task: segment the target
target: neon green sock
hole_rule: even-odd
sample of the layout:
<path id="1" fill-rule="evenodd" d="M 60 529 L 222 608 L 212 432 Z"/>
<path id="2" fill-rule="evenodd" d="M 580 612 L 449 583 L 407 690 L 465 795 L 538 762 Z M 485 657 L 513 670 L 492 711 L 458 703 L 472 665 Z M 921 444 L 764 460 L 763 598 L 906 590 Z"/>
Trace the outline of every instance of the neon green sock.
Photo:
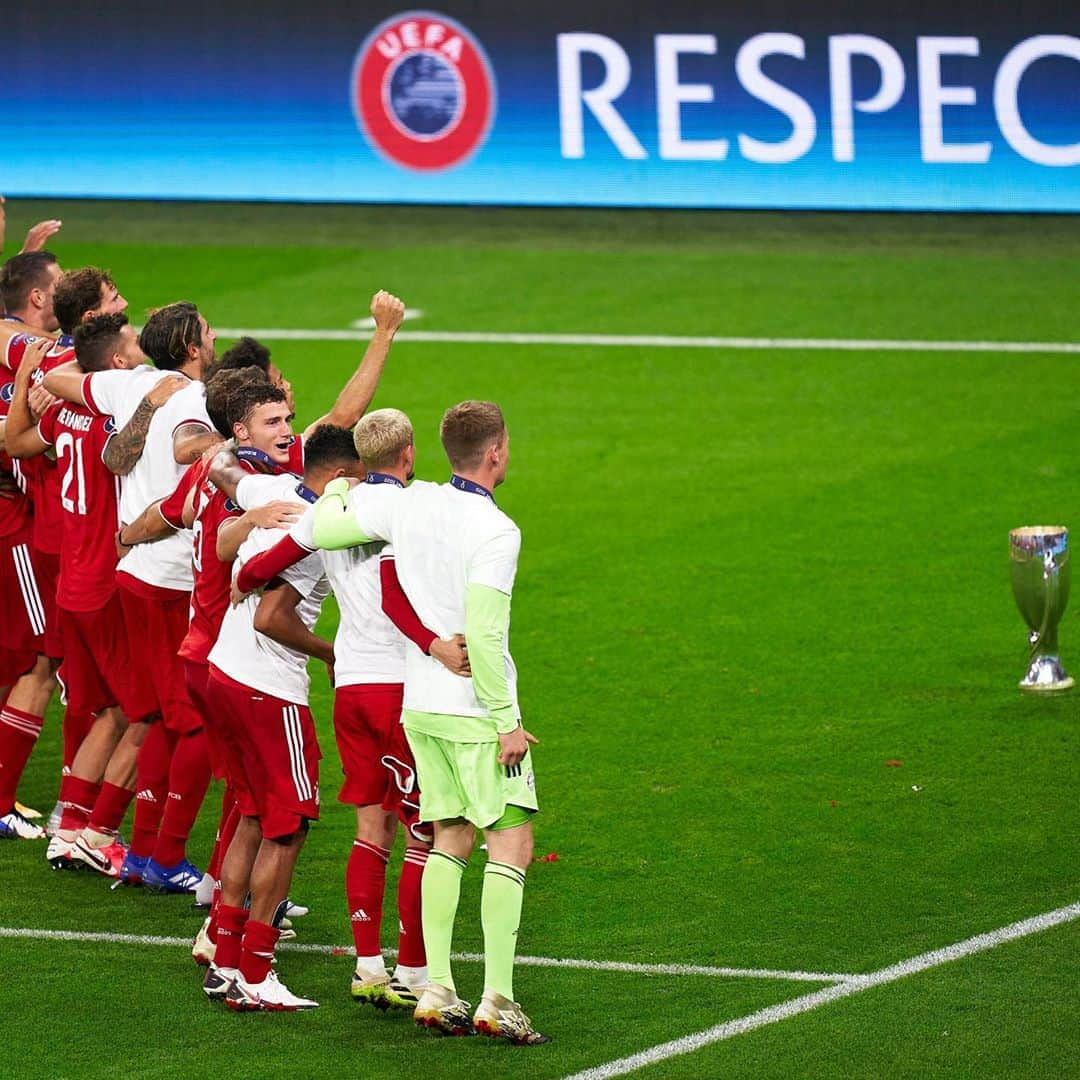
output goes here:
<path id="1" fill-rule="evenodd" d="M 494 991 L 513 1001 L 513 970 L 522 906 L 525 872 L 511 865 L 489 860 L 485 867 L 481 906 L 481 912 L 485 957 L 485 991 Z"/>
<path id="2" fill-rule="evenodd" d="M 452 990 L 456 989 L 451 973 L 450 958 L 454 923 L 459 902 L 461 878 L 467 862 L 436 848 L 431 851 L 421 879 L 421 910 L 423 933 L 427 955 L 429 980 Z"/>

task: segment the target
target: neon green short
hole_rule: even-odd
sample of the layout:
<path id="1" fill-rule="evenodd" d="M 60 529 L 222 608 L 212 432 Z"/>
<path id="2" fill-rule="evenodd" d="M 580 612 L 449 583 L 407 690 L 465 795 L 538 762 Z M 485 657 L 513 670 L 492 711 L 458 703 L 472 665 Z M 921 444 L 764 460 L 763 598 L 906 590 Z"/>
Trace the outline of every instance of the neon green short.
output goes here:
<path id="1" fill-rule="evenodd" d="M 483 830 L 500 824 L 505 828 L 521 822 L 515 815 L 508 815 L 505 823 L 500 822 L 509 807 L 517 807 L 532 814 L 538 810 L 535 788 L 535 777 L 530 753 L 517 765 L 508 769 L 498 763 L 499 742 L 453 742 L 410 729 L 406 721 L 405 730 L 415 760 L 421 797 L 420 816 L 423 821 L 441 821 L 464 818 Z"/>

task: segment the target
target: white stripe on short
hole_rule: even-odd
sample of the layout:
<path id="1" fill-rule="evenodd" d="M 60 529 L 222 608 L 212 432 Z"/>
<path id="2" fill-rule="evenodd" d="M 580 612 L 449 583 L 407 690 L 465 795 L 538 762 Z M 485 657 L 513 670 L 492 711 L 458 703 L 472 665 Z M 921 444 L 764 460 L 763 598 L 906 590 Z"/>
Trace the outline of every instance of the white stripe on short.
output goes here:
<path id="1" fill-rule="evenodd" d="M 27 545 L 21 544 L 11 549 L 22 595 L 31 627 L 36 636 L 45 633 L 45 611 L 39 590 Z"/>
<path id="2" fill-rule="evenodd" d="M 314 794 L 305 768 L 303 735 L 297 705 L 289 705 L 282 709 L 285 735 L 289 752 L 292 777 L 298 798 L 302 802 L 310 801 Z"/>

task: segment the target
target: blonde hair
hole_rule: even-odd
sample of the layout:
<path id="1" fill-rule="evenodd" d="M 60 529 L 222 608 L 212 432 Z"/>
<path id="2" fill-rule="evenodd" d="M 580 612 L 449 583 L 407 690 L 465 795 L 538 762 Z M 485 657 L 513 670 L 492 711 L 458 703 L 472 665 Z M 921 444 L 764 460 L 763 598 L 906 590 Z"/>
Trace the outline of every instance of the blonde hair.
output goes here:
<path id="1" fill-rule="evenodd" d="M 396 408 L 384 408 L 366 414 L 355 427 L 353 436 L 356 450 L 362 462 L 368 470 L 388 467 L 396 463 L 405 449 L 413 444 L 414 434 L 411 422 L 406 414 Z"/>

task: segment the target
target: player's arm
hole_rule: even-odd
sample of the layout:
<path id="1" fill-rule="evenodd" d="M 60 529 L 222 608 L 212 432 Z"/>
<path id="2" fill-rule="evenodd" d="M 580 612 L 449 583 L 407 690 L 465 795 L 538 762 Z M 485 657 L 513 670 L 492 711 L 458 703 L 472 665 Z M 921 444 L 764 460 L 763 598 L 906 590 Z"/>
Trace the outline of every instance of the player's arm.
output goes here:
<path id="1" fill-rule="evenodd" d="M 339 477 L 326 485 L 324 492 L 315 505 L 312 535 L 314 546 L 326 550 L 338 550 L 361 545 L 379 539 L 390 538 L 369 535 L 359 521 L 349 504 L 350 485 L 345 477 Z"/>
<path id="2" fill-rule="evenodd" d="M 255 528 L 278 529 L 287 529 L 301 516 L 302 508 L 295 503 L 284 501 L 275 501 L 246 511 L 242 514 L 223 523 L 219 528 L 216 546 L 217 558 L 223 562 L 233 562 L 240 547 Z M 298 557 L 276 569 L 266 579 L 275 576 L 283 570 L 311 552 L 302 550 Z"/>
<path id="3" fill-rule="evenodd" d="M 225 441 L 217 431 L 210 429 L 202 421 L 189 421 L 179 425 L 173 435 L 173 446 L 174 458 L 179 465 L 190 465 L 200 458 L 209 450 Z"/>
<path id="4" fill-rule="evenodd" d="M 365 413 L 375 395 L 394 336 L 404 317 L 404 304 L 400 299 L 381 289 L 373 298 L 370 307 L 376 328 L 358 368 L 342 390 L 330 412 L 309 425 L 303 434 L 306 439 L 319 426 L 325 424 L 352 428 Z"/>
<path id="5" fill-rule="evenodd" d="M 468 655 L 464 637 L 458 633 L 449 639 L 442 639 L 422 622 L 401 585 L 396 570 L 395 560 L 392 555 L 384 554 L 380 558 L 381 607 L 383 611 L 403 636 L 414 643 L 422 652 L 435 658 L 453 673 L 467 678 L 470 674 Z"/>
<path id="6" fill-rule="evenodd" d="M 178 525 L 168 520 L 162 510 L 162 504 L 168 500 L 162 499 L 151 503 L 134 522 L 121 526 L 117 534 L 117 543 L 119 548 L 128 549 L 139 544 L 153 542 L 164 538 L 178 531 Z"/>
<path id="7" fill-rule="evenodd" d="M 115 475 L 126 475 L 130 472 L 141 457 L 151 420 L 158 409 L 176 393 L 187 384 L 187 380 L 179 377 L 169 377 L 158 380 L 150 391 L 142 399 L 128 423 L 110 439 L 103 454 L 103 462 Z"/>
<path id="8" fill-rule="evenodd" d="M 495 724 L 500 743 L 499 763 L 509 767 L 523 760 L 530 744 L 539 742 L 532 734 L 525 730 L 516 716 L 505 668 L 503 645 L 509 627 L 510 611 L 510 595 L 490 586 L 474 583 L 466 587 L 466 623 L 465 634 L 475 693 Z"/>
<path id="9" fill-rule="evenodd" d="M 255 630 L 296 651 L 321 660 L 332 670 L 334 662 L 333 644 L 318 637 L 307 628 L 297 612 L 297 607 L 302 598 L 296 588 L 279 578 L 275 578 L 268 585 L 259 601 L 254 617 Z"/>
<path id="10" fill-rule="evenodd" d="M 59 231 L 62 225 L 61 221 L 57 219 L 48 219 L 37 223 L 28 230 L 20 253 L 32 252 L 42 250 L 49 239 Z M 2 246 L 2 233 L 0 233 L 0 246 Z"/>
<path id="11" fill-rule="evenodd" d="M 37 421 L 32 413 L 29 398 L 30 378 L 37 369 L 51 345 L 50 339 L 39 339 L 28 346 L 16 374 L 5 434 L 6 450 L 12 458 L 20 459 L 32 457 L 43 453 L 50 445 L 37 431 Z"/>
<path id="12" fill-rule="evenodd" d="M 242 479 L 250 473 L 241 465 L 232 449 L 222 449 L 215 456 L 210 466 L 209 477 L 212 483 L 230 499 L 235 500 L 237 487 Z"/>
<path id="13" fill-rule="evenodd" d="M 88 404 L 84 395 L 84 382 L 89 378 L 74 361 L 61 365 L 46 373 L 43 384 L 46 390 L 54 396 L 74 404 L 83 405 Z"/>

